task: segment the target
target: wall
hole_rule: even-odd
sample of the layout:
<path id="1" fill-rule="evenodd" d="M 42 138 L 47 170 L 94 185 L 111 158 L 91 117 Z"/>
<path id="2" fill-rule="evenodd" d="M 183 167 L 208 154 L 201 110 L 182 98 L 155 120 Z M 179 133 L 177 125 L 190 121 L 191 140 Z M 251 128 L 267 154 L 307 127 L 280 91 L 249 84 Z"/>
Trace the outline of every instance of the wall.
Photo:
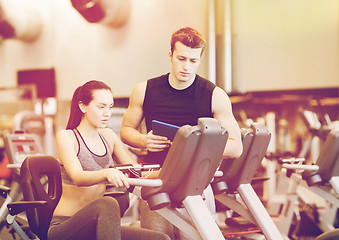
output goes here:
<path id="1" fill-rule="evenodd" d="M 69 0 L 0 0 L 3 5 L 8 4 L 34 9 L 41 15 L 43 26 L 41 34 L 37 40 L 31 43 L 15 40 L 6 40 L 0 43 L 0 87 L 16 85 L 16 71 L 19 69 L 56 67 L 57 97 L 62 101 L 70 99 L 72 93 L 77 86 L 90 79 L 94 78 L 106 81 L 113 89 L 116 97 L 128 97 L 135 84 L 148 78 L 162 74 L 169 70 L 168 54 L 170 34 L 181 26 L 191 26 L 200 30 L 203 35 L 208 36 L 208 12 L 209 0 L 129 0 L 131 4 L 130 18 L 126 25 L 116 29 L 100 24 L 89 24 L 73 9 Z M 241 92 L 288 89 L 339 87 L 339 36 L 339 0 L 286 0 L 282 1 L 262 0 L 229 0 L 231 4 L 232 56 L 232 72 L 233 90 Z M 209 48 L 206 50 L 198 73 L 206 77 L 211 74 L 208 69 Z M 9 100 L 1 93 L 0 101 Z"/>
<path id="2" fill-rule="evenodd" d="M 208 0 L 131 0 L 130 18 L 122 28 L 114 28 L 101 24 L 90 24 L 71 6 L 71 2 L 67 0 L 2 0 L 3 6 L 8 5 L 24 7 L 36 10 L 42 17 L 42 31 L 38 39 L 33 42 L 26 42 L 15 40 L 6 40 L 0 43 L 0 87 L 16 85 L 16 72 L 20 69 L 56 67 L 57 95 L 58 100 L 69 100 L 76 87 L 91 79 L 97 79 L 105 81 L 112 87 L 115 97 L 128 97 L 134 86 L 139 82 L 158 75 L 168 72 L 170 68 L 168 54 L 170 37 L 173 32 L 181 27 L 190 26 L 198 29 L 203 35 L 207 36 L 208 28 Z M 208 77 L 208 49 L 202 61 L 199 73 L 203 76 Z M 5 101 L 2 96 L 0 101 Z"/>
<path id="3" fill-rule="evenodd" d="M 254 1 L 248 0 L 232 0 L 232 58 L 234 90 L 242 92 L 261 90 L 299 89 L 310 88 L 339 87 L 339 48 L 339 40 L 338 36 L 339 26 L 339 0 L 333 0 L 283 0 L 258 0 Z"/>

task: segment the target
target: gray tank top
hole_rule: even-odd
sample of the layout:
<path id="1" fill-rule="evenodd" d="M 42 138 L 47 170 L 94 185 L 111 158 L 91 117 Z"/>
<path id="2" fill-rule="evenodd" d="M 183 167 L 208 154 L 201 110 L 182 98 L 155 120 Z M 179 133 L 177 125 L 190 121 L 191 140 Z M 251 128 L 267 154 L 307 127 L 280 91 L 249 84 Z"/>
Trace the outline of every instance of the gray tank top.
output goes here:
<path id="1" fill-rule="evenodd" d="M 110 150 L 106 141 L 99 133 L 99 135 L 105 147 L 106 151 L 106 153 L 102 155 L 98 155 L 92 152 L 88 147 L 80 133 L 77 129 L 73 129 L 73 131 L 77 140 L 78 144 L 78 151 L 77 156 L 84 171 L 94 171 L 104 169 L 116 164 L 111 155 Z M 72 180 L 66 171 L 63 165 L 60 166 L 61 171 L 62 181 L 65 185 L 66 184 L 74 185 L 74 184 Z M 102 182 L 105 183 L 107 182 Z"/>

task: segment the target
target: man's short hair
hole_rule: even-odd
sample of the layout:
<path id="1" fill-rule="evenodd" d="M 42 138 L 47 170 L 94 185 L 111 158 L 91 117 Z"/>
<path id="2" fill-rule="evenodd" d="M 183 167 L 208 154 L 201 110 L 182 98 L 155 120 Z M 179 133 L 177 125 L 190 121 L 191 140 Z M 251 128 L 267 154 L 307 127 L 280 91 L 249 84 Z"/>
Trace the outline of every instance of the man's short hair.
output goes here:
<path id="1" fill-rule="evenodd" d="M 171 41 L 171 52 L 173 53 L 175 46 L 175 42 L 180 42 L 186 46 L 192 48 L 202 48 L 202 50 L 201 54 L 202 54 L 204 50 L 206 45 L 206 41 L 198 31 L 194 29 L 189 27 L 185 27 L 178 30 L 172 34 Z"/>

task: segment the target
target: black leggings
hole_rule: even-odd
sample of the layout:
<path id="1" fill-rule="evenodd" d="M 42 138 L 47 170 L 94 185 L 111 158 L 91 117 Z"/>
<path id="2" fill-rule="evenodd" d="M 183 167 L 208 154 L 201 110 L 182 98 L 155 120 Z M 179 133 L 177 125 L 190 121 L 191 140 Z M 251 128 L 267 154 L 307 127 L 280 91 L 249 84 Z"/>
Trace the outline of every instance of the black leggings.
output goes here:
<path id="1" fill-rule="evenodd" d="M 113 197 L 104 197 L 94 201 L 83 208 L 71 217 L 61 216 L 53 216 L 48 233 L 48 239 L 51 240 L 73 240 L 83 239 L 96 240 L 118 239 L 116 240 L 125 239 L 137 239 L 141 240 L 145 239 L 158 239 L 169 240 L 168 236 L 164 234 L 144 229 L 128 227 L 120 227 L 120 211 L 118 203 Z"/>

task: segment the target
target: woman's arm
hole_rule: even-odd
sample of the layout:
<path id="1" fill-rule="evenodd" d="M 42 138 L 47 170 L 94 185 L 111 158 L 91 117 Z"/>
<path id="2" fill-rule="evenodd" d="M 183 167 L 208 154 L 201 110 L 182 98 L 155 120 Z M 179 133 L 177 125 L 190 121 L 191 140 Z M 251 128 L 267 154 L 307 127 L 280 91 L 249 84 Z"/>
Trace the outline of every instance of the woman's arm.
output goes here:
<path id="1" fill-rule="evenodd" d="M 95 171 L 84 171 L 81 165 L 77 156 L 77 142 L 73 132 L 70 130 L 63 130 L 58 132 L 56 136 L 56 141 L 58 153 L 59 161 L 64 165 L 65 169 L 69 175 L 75 185 L 79 187 L 84 186 L 89 186 L 97 184 L 102 182 L 106 180 L 110 183 L 117 187 L 122 187 L 124 186 L 129 187 L 126 176 L 120 171 L 112 168 Z"/>

